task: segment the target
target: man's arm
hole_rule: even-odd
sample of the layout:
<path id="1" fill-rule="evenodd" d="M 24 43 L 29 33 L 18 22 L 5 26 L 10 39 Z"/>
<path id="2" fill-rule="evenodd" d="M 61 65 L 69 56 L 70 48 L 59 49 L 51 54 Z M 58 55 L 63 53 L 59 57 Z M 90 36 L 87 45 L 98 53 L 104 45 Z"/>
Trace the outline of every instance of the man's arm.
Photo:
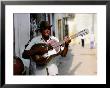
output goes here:
<path id="1" fill-rule="evenodd" d="M 65 43 L 64 49 L 60 52 L 60 54 L 63 58 L 64 57 L 67 55 L 69 43 L 71 42 L 71 40 L 67 35 L 64 39 Z"/>
<path id="2" fill-rule="evenodd" d="M 27 45 L 24 51 L 23 50 L 22 57 L 25 59 L 29 59 L 31 55 L 32 56 L 35 52 L 36 51 L 32 51 L 31 48 L 34 44 L 35 44 L 36 40 L 34 37 L 29 43 L 28 46 Z"/>

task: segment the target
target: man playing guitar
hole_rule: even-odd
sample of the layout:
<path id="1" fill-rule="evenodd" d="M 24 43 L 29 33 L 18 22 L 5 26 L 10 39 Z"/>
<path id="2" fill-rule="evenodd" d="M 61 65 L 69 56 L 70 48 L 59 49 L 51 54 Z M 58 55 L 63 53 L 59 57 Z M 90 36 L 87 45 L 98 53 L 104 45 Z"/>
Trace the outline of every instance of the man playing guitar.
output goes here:
<path id="1" fill-rule="evenodd" d="M 45 55 L 45 57 L 47 53 L 47 57 L 49 53 L 51 56 L 51 53 L 49 51 L 49 50 L 53 52 L 55 54 L 59 56 L 65 57 L 68 51 L 68 46 L 71 41 L 72 40 L 68 37 L 65 37 L 64 40 L 64 46 L 62 47 L 63 46 L 58 46 L 59 42 L 59 41 L 56 37 L 52 36 L 50 36 L 51 30 L 51 25 L 47 24 L 49 23 L 45 21 L 42 21 L 40 24 L 40 29 L 41 35 L 34 38 L 29 42 L 29 44 L 24 51 L 22 55 L 24 59 L 30 58 L 30 74 L 33 75 L 55 75 L 59 74 L 58 71 L 57 65 L 56 65 L 55 61 L 49 61 L 45 66 L 41 66 L 36 63 L 39 61 L 42 63 L 43 61 L 42 59 L 40 60 L 35 59 L 40 57 L 38 56 L 41 55 Z M 39 44 L 40 42 L 42 45 L 43 46 L 39 48 L 35 50 L 36 49 L 32 49 L 32 48 L 35 44 Z M 43 44 L 49 45 L 47 46 L 49 47 L 44 47 Z M 36 56 L 36 58 L 31 58 L 34 56 Z"/>

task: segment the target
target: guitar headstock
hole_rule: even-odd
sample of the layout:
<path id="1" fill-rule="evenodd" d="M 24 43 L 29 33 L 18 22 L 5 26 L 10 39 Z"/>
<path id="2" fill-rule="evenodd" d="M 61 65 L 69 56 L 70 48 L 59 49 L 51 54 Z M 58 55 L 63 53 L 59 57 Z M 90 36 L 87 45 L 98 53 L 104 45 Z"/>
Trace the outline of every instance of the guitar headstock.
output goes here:
<path id="1" fill-rule="evenodd" d="M 82 30 L 76 34 L 70 37 L 73 38 L 80 36 L 86 35 L 90 32 L 89 31 L 88 29 L 84 29 Z"/>
<path id="2" fill-rule="evenodd" d="M 89 30 L 87 29 L 83 29 L 82 31 L 78 32 L 78 36 L 82 36 L 88 34 L 89 32 Z"/>

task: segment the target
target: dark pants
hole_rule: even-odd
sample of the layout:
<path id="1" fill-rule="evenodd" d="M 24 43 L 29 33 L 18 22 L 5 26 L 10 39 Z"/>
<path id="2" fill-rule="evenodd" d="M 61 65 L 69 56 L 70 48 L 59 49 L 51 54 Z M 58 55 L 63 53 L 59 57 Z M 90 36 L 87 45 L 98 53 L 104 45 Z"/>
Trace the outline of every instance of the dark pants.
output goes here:
<path id="1" fill-rule="evenodd" d="M 83 48 L 84 46 L 84 39 L 81 39 L 82 45 Z"/>

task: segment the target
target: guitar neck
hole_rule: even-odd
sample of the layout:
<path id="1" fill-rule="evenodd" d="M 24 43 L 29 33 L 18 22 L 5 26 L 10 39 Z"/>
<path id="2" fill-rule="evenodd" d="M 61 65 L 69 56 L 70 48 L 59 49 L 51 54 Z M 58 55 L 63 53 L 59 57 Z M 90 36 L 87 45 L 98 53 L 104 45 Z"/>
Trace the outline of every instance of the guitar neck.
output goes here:
<path id="1" fill-rule="evenodd" d="M 74 39 L 79 36 L 76 34 L 73 35 L 68 37 L 71 39 Z M 64 46 L 65 45 L 65 41 L 61 41 L 60 44 L 60 46 Z"/>
<path id="2" fill-rule="evenodd" d="M 73 39 L 77 37 L 85 35 L 89 33 L 88 29 L 85 29 L 73 35 L 69 36 L 70 39 Z M 65 42 L 63 41 L 61 41 L 59 45 L 55 47 L 64 46 L 65 44 Z"/>

